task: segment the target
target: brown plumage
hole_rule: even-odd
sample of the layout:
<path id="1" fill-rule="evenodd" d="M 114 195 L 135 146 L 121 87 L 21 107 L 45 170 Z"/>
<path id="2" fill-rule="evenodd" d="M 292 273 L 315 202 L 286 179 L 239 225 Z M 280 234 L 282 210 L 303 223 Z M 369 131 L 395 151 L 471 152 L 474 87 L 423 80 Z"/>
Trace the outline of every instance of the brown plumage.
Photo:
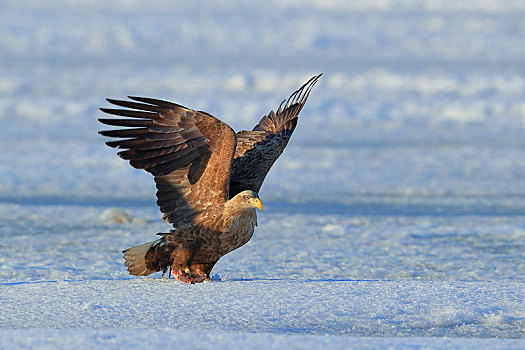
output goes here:
<path id="1" fill-rule="evenodd" d="M 206 112 L 196 111 L 171 102 L 141 97 L 128 97 L 133 101 L 107 100 L 113 104 L 127 109 L 100 108 L 103 112 L 125 118 L 98 119 L 103 124 L 125 128 L 123 129 L 101 131 L 100 134 L 118 139 L 105 143 L 111 147 L 124 149 L 117 154 L 122 158 L 128 160 L 133 167 L 145 170 L 153 174 L 157 189 L 157 202 L 165 220 L 175 227 L 168 233 L 159 233 L 162 237 L 155 241 L 124 250 L 125 263 L 130 274 L 142 276 L 170 268 L 177 279 L 187 283 L 200 282 L 209 278 L 211 270 L 220 257 L 245 244 L 252 236 L 257 223 L 255 208 L 263 209 L 257 194 L 270 168 L 284 150 L 296 126 L 299 113 L 304 105 L 312 88 L 322 75 L 313 77 L 281 104 L 277 111 L 264 116 L 252 131 L 241 131 L 236 134 L 229 126 Z"/>

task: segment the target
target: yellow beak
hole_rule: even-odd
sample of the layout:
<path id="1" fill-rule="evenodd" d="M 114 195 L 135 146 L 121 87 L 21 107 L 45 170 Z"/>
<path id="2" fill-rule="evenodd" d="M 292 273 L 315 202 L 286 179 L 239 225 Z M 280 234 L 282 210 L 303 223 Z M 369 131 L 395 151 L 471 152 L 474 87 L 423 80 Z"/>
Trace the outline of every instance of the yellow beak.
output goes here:
<path id="1" fill-rule="evenodd" d="M 252 205 L 260 210 L 262 210 L 263 206 L 263 205 L 260 199 L 258 198 L 254 198 L 250 200 L 250 202 Z"/>

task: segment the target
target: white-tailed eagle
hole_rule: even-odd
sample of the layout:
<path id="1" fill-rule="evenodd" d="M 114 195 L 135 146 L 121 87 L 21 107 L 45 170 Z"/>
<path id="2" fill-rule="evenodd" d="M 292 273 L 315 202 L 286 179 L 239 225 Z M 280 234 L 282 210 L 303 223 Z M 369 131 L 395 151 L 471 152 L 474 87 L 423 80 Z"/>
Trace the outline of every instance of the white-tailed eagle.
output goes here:
<path id="1" fill-rule="evenodd" d="M 266 116 L 250 131 L 235 132 L 226 124 L 206 112 L 192 110 L 177 104 L 156 99 L 130 96 L 131 101 L 106 99 L 112 104 L 125 109 L 101 108 L 103 112 L 124 118 L 98 119 L 101 123 L 112 126 L 124 127 L 122 129 L 101 131 L 102 135 L 117 139 L 105 143 L 111 147 L 123 149 L 117 154 L 136 168 L 145 170 L 153 175 L 157 190 L 157 202 L 165 220 L 174 226 L 170 233 L 158 233 L 162 238 L 123 251 L 126 266 L 131 275 L 144 276 L 157 271 L 167 272 L 168 267 L 177 279 L 186 283 L 201 282 L 209 278 L 212 268 L 221 257 L 248 242 L 252 236 L 257 223 L 255 208 L 263 209 L 258 193 L 269 170 L 285 148 L 297 124 L 298 116 L 306 101 L 311 90 L 321 75 L 313 77 L 281 104 L 276 112 L 272 111 Z"/>

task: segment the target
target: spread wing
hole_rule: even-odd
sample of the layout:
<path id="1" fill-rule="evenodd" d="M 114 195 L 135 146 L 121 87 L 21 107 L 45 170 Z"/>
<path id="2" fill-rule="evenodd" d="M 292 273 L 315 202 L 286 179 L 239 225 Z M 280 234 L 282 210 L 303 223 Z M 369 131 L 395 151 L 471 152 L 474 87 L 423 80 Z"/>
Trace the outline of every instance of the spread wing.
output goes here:
<path id="1" fill-rule="evenodd" d="M 228 199 L 230 168 L 236 144 L 236 136 L 233 130 L 226 124 L 206 113 L 193 110 L 174 103 L 149 98 L 129 96 L 133 101 L 125 101 L 108 99 L 108 102 L 127 109 L 100 108 L 103 112 L 125 118 L 98 119 L 106 125 L 122 127 L 122 129 L 101 131 L 100 134 L 118 139 L 105 143 L 111 147 L 125 149 L 117 153 L 122 158 L 128 160 L 133 167 L 146 170 L 152 174 L 156 183 L 158 204 L 165 220 L 177 227 L 199 223 L 213 210 L 220 210 Z"/>
<path id="2" fill-rule="evenodd" d="M 280 105 L 276 114 L 273 110 L 257 124 L 252 131 L 241 131 L 237 133 L 237 143 L 232 168 L 229 197 L 233 197 L 241 191 L 249 189 L 258 192 L 269 170 L 284 150 L 297 124 L 298 116 L 306 101 L 311 90 L 322 74 L 313 77 L 294 93 Z"/>

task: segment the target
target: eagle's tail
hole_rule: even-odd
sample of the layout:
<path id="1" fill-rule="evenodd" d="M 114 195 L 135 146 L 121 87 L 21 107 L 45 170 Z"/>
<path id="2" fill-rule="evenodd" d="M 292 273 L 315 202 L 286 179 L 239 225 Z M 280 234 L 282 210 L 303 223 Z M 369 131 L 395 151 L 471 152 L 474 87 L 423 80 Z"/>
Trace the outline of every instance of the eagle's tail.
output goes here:
<path id="1" fill-rule="evenodd" d="M 125 264 L 128 268 L 128 270 L 131 275 L 142 276 L 147 276 L 158 270 L 153 270 L 146 268 L 145 257 L 150 248 L 156 243 L 161 240 L 156 240 L 151 242 L 150 242 L 127 249 L 123 251 L 124 254 Z"/>

